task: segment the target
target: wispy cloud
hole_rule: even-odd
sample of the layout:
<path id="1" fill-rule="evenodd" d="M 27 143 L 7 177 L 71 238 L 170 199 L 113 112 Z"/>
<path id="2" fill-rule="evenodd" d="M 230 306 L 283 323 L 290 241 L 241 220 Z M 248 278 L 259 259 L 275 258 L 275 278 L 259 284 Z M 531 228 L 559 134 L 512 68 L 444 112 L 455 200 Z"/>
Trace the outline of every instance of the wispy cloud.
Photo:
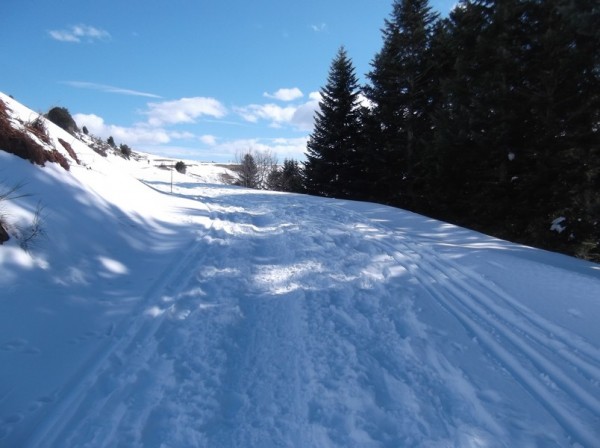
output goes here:
<path id="1" fill-rule="evenodd" d="M 148 110 L 141 113 L 148 116 L 148 125 L 155 126 L 169 125 L 181 123 L 194 123 L 198 117 L 205 116 L 210 116 L 216 118 L 221 118 L 227 114 L 227 110 L 224 105 L 214 98 L 200 97 L 194 97 L 190 98 L 183 98 L 176 100 L 148 104 Z"/>
<path id="2" fill-rule="evenodd" d="M 267 92 L 263 93 L 263 96 L 272 99 L 283 101 L 292 101 L 299 98 L 304 97 L 302 92 L 299 88 L 296 87 L 292 88 L 282 88 L 273 93 L 269 93 Z"/>
<path id="3" fill-rule="evenodd" d="M 126 95 L 139 96 L 153 98 L 163 98 L 160 96 L 155 94 L 128 89 L 107 85 L 90 82 L 78 81 L 67 81 L 63 83 L 72 87 L 88 89 L 97 90 L 109 93 L 113 93 Z"/>
<path id="4" fill-rule="evenodd" d="M 47 33 L 54 39 L 62 42 L 81 43 L 82 41 L 91 42 L 101 40 L 109 40 L 111 37 L 110 33 L 105 30 L 91 26 L 81 24 L 72 26 L 66 29 L 58 30 L 51 30 Z"/>
<path id="5" fill-rule="evenodd" d="M 313 31 L 318 33 L 321 32 L 325 31 L 327 29 L 327 25 L 325 23 L 321 23 L 319 24 L 314 24 L 310 25 L 310 27 Z"/>

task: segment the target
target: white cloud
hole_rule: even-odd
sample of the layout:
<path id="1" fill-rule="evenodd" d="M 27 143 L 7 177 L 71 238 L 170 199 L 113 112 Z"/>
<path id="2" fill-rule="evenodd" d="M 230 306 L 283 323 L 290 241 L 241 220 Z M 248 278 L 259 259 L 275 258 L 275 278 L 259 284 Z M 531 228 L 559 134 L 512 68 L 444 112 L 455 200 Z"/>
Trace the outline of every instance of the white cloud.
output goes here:
<path id="1" fill-rule="evenodd" d="M 169 131 L 159 127 L 153 127 L 146 124 L 142 123 L 129 127 L 114 125 L 105 123 L 103 118 L 94 114 L 74 114 L 73 117 L 79 127 L 85 126 L 92 135 L 105 139 L 112 136 L 117 143 L 125 143 L 131 146 L 147 144 L 166 144 L 176 139 L 181 140 L 190 140 L 195 138 L 194 133 L 186 132 Z"/>
<path id="2" fill-rule="evenodd" d="M 196 138 L 196 135 L 190 132 L 169 131 L 168 130 L 168 134 L 170 138 L 175 139 L 184 139 L 191 140 Z M 144 125 L 139 125 L 140 127 Z"/>
<path id="3" fill-rule="evenodd" d="M 309 99 L 313 101 L 317 101 L 317 102 L 321 101 L 321 99 L 322 97 L 320 92 L 316 91 L 315 92 L 311 92 L 309 95 Z"/>
<path id="4" fill-rule="evenodd" d="M 252 104 L 251 105 L 235 109 L 238 114 L 245 120 L 252 123 L 256 123 L 260 120 L 269 121 L 272 127 L 281 127 L 282 124 L 286 123 L 290 123 L 297 108 L 293 106 L 282 107 L 275 104 L 266 104 L 262 105 Z"/>
<path id="5" fill-rule="evenodd" d="M 213 98 L 197 97 L 191 98 L 182 98 L 178 100 L 168 101 L 157 103 L 148 103 L 148 110 L 142 113 L 149 116 L 148 123 L 152 126 L 160 126 L 168 124 L 187 123 L 193 123 L 199 117 L 205 115 L 220 118 L 226 115 L 227 111 L 225 107 L 217 100 Z"/>
<path id="6" fill-rule="evenodd" d="M 114 93 L 127 95 L 138 96 L 153 98 L 161 98 L 161 96 L 155 94 L 143 92 L 140 91 L 122 88 L 101 84 L 89 82 L 79 81 L 67 81 L 63 83 L 72 87 L 97 90 L 109 93 Z"/>
<path id="7" fill-rule="evenodd" d="M 311 92 L 309 95 L 309 101 L 299 106 L 296 110 L 292 118 L 292 123 L 297 129 L 305 131 L 312 131 L 314 124 L 314 119 L 315 113 L 318 109 L 321 96 L 319 92 Z"/>
<path id="8" fill-rule="evenodd" d="M 228 157 L 228 160 L 234 160 L 236 156 L 249 150 L 256 151 L 268 151 L 275 155 L 281 163 L 286 158 L 293 158 L 297 160 L 304 160 L 305 156 L 307 137 L 300 137 L 298 138 L 258 139 L 260 138 L 240 139 L 225 141 L 210 149 L 210 154 L 214 156 Z"/>
<path id="9" fill-rule="evenodd" d="M 326 30 L 327 29 L 327 25 L 325 23 L 322 23 L 318 24 L 314 24 L 310 26 L 311 29 L 316 32 L 322 32 Z"/>
<path id="10" fill-rule="evenodd" d="M 292 101 L 304 96 L 302 92 L 299 88 L 295 87 L 293 88 L 282 88 L 271 94 L 271 93 L 266 92 L 262 95 L 265 97 L 282 101 Z"/>
<path id="11" fill-rule="evenodd" d="M 211 135 L 203 135 L 199 137 L 199 140 L 203 143 L 207 145 L 212 146 L 216 145 L 217 139 L 215 136 Z"/>
<path id="12" fill-rule="evenodd" d="M 243 107 L 238 107 L 234 109 L 236 113 L 242 117 L 245 121 L 252 123 L 259 123 L 259 121 L 267 121 L 271 127 L 280 128 L 286 125 L 302 131 L 311 131 L 313 128 L 314 114 L 318 107 L 321 97 L 318 91 L 309 93 L 309 100 L 301 104 L 290 105 L 283 107 L 273 103 L 263 104 L 253 104 Z"/>
<path id="13" fill-rule="evenodd" d="M 58 41 L 65 42 L 79 43 L 83 40 L 90 42 L 97 40 L 108 40 L 112 36 L 107 31 L 91 26 L 81 24 L 72 26 L 70 28 L 61 30 L 50 30 L 48 33 L 52 38 Z"/>

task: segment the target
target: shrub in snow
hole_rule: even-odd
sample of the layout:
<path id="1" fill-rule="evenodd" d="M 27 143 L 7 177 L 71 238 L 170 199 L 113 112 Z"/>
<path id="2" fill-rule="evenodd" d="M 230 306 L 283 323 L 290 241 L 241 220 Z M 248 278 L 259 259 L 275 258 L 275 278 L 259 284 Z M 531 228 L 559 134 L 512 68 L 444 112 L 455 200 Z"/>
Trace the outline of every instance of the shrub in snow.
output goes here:
<path id="1" fill-rule="evenodd" d="M 123 156 L 128 159 L 131 155 L 132 154 L 132 150 L 128 145 L 124 144 L 120 144 L 119 148 Z"/>
<path id="2" fill-rule="evenodd" d="M 64 140 L 60 138 L 58 138 L 59 143 L 61 144 L 70 156 L 72 158 L 78 163 L 76 164 L 81 164 L 77 156 L 77 155 L 70 144 Z"/>
<path id="3" fill-rule="evenodd" d="M 8 222 L 7 216 L 2 211 L 2 202 L 13 200 L 29 195 L 20 193 L 23 184 L 18 184 L 10 188 L 0 191 L 0 245 L 10 238 L 9 229 L 12 233 L 19 241 L 20 246 L 25 250 L 29 250 L 33 244 L 45 235 L 43 223 L 43 206 L 38 203 L 32 222 L 25 228 L 16 225 Z"/>
<path id="4" fill-rule="evenodd" d="M 65 170 L 69 170 L 69 164 L 65 157 L 55 149 L 46 149 L 32 136 L 36 137 L 44 143 L 50 142 L 42 117 L 40 116 L 25 124 L 25 129 L 17 129 L 13 126 L 9 117 L 6 105 L 3 101 L 0 101 L 0 148 L 5 151 L 32 162 L 32 163 L 44 166 L 47 161 L 60 164 Z"/>
<path id="5" fill-rule="evenodd" d="M 184 162 L 182 161 L 178 161 L 175 165 L 175 169 L 179 172 L 183 174 L 187 173 L 186 172 L 186 166 Z"/>
<path id="6" fill-rule="evenodd" d="M 39 203 L 31 223 L 26 229 L 20 229 L 19 242 L 20 247 L 25 251 L 29 251 L 38 241 L 46 236 L 46 234 L 43 223 L 43 206 Z"/>
<path id="7" fill-rule="evenodd" d="M 51 121 L 55 124 L 71 134 L 74 134 L 78 129 L 76 123 L 67 108 L 62 107 L 54 107 L 46 114 L 46 118 Z"/>

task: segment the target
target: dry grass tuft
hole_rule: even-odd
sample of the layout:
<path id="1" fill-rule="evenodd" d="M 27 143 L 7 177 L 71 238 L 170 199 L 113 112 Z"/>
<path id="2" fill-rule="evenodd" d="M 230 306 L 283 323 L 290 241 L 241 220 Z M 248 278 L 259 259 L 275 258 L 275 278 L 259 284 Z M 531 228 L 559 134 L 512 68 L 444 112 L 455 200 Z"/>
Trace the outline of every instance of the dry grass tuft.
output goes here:
<path id="1" fill-rule="evenodd" d="M 59 163 L 65 170 L 69 170 L 69 164 L 65 157 L 55 149 L 48 151 L 31 137 L 28 132 L 16 129 L 11 124 L 6 104 L 0 100 L 0 148 L 5 151 L 42 166 L 47 162 Z M 39 117 L 26 124 L 26 129 L 37 137 L 48 144 L 50 140 L 42 118 Z"/>

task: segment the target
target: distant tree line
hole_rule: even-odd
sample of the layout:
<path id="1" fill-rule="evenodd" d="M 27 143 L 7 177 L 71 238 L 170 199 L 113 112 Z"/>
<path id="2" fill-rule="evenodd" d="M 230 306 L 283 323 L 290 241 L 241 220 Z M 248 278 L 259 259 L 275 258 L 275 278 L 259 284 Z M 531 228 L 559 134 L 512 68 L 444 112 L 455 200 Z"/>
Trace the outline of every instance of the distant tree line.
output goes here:
<path id="1" fill-rule="evenodd" d="M 303 186 L 309 194 L 376 201 L 402 207 L 512 240 L 600 260 L 600 58 L 600 9 L 596 0 L 463 0 L 443 19 L 434 13 L 426 0 L 394 0 L 391 15 L 384 23 L 382 48 L 373 58 L 366 86 L 359 85 L 352 62 L 343 46 L 333 60 L 307 148 L 307 159 L 303 171 Z M 561 226 L 551 225 L 560 219 Z"/>
<path id="2" fill-rule="evenodd" d="M 302 167 L 299 162 L 293 159 L 285 159 L 282 166 L 277 163 L 277 157 L 269 151 L 259 151 L 249 150 L 241 154 L 236 155 L 236 162 L 232 168 L 235 173 L 235 177 L 232 183 L 236 185 L 251 188 L 300 193 L 304 192 L 304 188 L 302 172 Z"/>

